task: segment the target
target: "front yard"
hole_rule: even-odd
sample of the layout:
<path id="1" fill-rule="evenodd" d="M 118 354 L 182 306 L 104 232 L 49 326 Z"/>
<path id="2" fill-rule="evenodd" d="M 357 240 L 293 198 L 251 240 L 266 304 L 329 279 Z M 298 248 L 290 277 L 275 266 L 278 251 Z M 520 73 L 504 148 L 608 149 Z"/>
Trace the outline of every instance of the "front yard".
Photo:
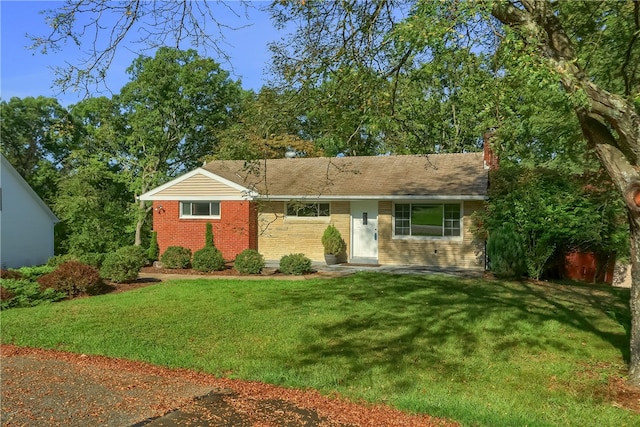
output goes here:
<path id="1" fill-rule="evenodd" d="M 253 281 L 188 280 L 167 282 L 123 293 L 77 299 L 43 306 L 7 310 L 2 313 L 2 342 L 15 344 L 134 359 L 172 367 L 186 367 L 227 377 L 255 380 L 297 388 L 315 388 L 326 394 L 338 393 L 351 399 L 388 404 L 404 410 L 451 418 L 466 425 L 517 426 L 573 425 L 578 426 L 640 425 L 640 402 L 617 393 L 623 383 L 628 355 L 629 290 L 606 287 L 522 283 L 501 281 L 468 280 L 439 276 L 399 276 L 363 273 L 343 278 L 300 281 Z M 635 412 L 621 407 L 635 404 Z"/>

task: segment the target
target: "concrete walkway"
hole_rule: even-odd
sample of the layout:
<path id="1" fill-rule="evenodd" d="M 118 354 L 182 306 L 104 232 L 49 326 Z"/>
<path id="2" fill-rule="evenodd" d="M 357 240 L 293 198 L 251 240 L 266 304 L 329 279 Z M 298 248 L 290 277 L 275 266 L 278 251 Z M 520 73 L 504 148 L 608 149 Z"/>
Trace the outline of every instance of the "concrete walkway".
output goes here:
<path id="1" fill-rule="evenodd" d="M 327 265 L 326 263 L 316 262 L 312 263 L 312 269 L 316 274 L 304 276 L 286 275 L 281 275 L 273 276 L 269 273 L 275 273 L 279 266 L 278 261 L 267 261 L 265 264 L 265 273 L 258 275 L 242 275 L 242 276 L 178 274 L 167 274 L 159 272 L 141 272 L 138 276 L 142 279 L 174 280 L 177 279 L 201 279 L 252 280 L 262 280 L 271 278 L 281 280 L 303 280 L 314 279 L 319 277 L 338 277 L 351 275 L 360 272 L 373 272 L 393 274 L 421 274 L 425 275 L 438 274 L 470 278 L 481 278 L 484 272 L 479 270 L 444 269 L 426 266 L 378 265 L 352 264 L 346 264 Z"/>

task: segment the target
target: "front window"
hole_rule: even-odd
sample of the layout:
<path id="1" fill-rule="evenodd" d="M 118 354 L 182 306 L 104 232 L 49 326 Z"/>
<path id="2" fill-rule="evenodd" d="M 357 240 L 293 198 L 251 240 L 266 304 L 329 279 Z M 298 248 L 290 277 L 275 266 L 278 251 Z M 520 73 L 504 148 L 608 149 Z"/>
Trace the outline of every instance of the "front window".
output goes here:
<path id="1" fill-rule="evenodd" d="M 292 217 L 326 217 L 330 216 L 330 203 L 315 203 L 293 202 L 288 202 L 287 205 L 287 216 Z"/>
<path id="2" fill-rule="evenodd" d="M 218 218 L 220 217 L 220 202 L 216 201 L 193 201 L 191 202 L 180 202 L 181 205 L 180 210 L 180 217 L 183 218 L 199 217 Z"/>
<path id="3" fill-rule="evenodd" d="M 426 237 L 461 236 L 460 204 L 436 204 L 417 203 L 413 204 L 395 204 L 395 226 L 394 228 L 396 236 L 419 236 Z"/>

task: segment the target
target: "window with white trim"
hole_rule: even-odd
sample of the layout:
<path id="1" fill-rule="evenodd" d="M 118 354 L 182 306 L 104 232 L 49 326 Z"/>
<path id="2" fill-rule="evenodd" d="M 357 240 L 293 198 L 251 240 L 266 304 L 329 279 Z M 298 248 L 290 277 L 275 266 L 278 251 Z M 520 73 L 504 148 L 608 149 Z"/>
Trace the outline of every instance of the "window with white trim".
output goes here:
<path id="1" fill-rule="evenodd" d="M 452 237 L 461 236 L 461 204 L 411 203 L 396 203 L 394 211 L 394 236 L 446 237 Z"/>
<path id="2" fill-rule="evenodd" d="M 297 202 L 287 202 L 286 217 L 330 217 L 330 203 L 323 203 L 315 202 L 317 203 Z"/>
<path id="3" fill-rule="evenodd" d="M 182 201 L 180 204 L 180 218 L 220 218 L 220 201 Z"/>

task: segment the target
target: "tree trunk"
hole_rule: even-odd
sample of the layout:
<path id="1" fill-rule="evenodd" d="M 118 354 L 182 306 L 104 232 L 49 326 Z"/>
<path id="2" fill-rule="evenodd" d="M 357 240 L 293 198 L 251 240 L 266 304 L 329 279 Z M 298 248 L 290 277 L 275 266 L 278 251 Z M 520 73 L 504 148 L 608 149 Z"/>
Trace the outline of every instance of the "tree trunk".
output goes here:
<path id="1" fill-rule="evenodd" d="M 142 242 L 142 231 L 143 227 L 148 215 L 153 206 L 147 207 L 145 201 L 139 200 L 138 205 L 138 218 L 136 224 L 134 246 L 141 246 Z"/>

